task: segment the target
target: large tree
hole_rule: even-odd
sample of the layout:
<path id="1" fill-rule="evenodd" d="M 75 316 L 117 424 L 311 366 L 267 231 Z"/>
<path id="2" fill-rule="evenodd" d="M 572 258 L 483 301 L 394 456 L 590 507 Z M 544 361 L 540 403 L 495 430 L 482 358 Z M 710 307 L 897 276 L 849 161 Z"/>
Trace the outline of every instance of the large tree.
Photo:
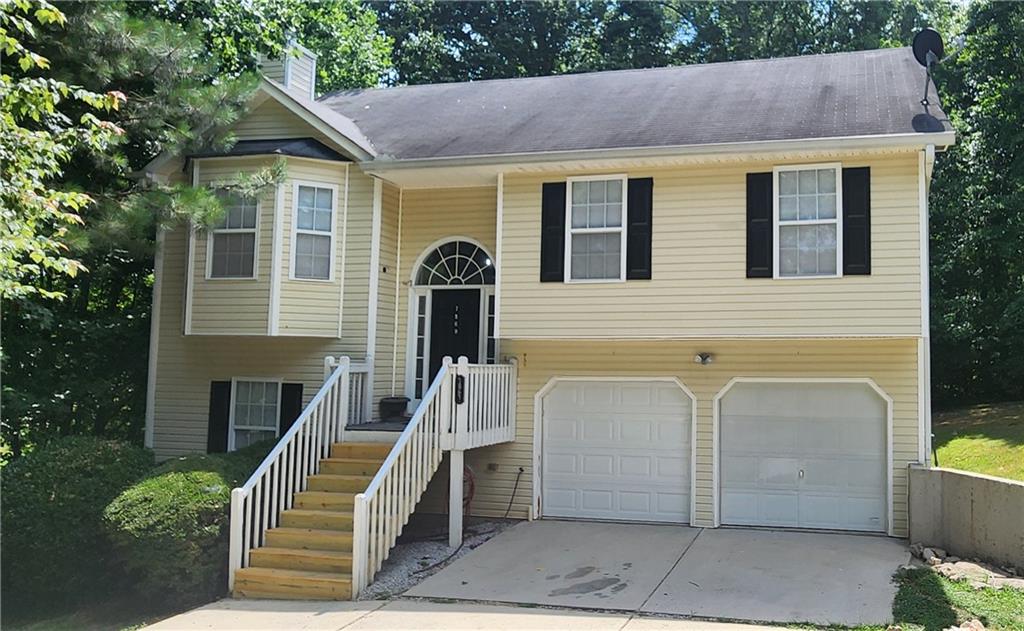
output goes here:
<path id="1" fill-rule="evenodd" d="M 193 15 L 183 3 L 170 3 L 181 13 L 167 12 L 165 4 L 90 2 L 61 4 L 67 18 L 61 29 L 52 24 L 34 31 L 34 48 L 50 61 L 50 77 L 102 93 L 111 92 L 125 96 L 118 110 L 106 113 L 108 122 L 122 131 L 120 142 L 99 151 L 67 151 L 59 170 L 46 175 L 47 186 L 68 195 L 88 194 L 89 204 L 80 204 L 74 222 L 60 233 L 58 251 L 80 271 L 73 277 L 30 267 L 25 283 L 62 300 L 29 296 L 4 304 L 3 439 L 12 453 L 52 435 L 91 434 L 134 439 L 142 439 L 154 246 L 157 226 L 190 218 L 203 225 L 215 218 L 220 207 L 209 193 L 186 186 L 160 187 L 138 176 L 143 166 L 163 150 L 180 153 L 232 144 L 231 126 L 244 112 L 255 84 L 257 56 L 281 54 L 286 38 L 272 15 L 283 6 L 298 11 L 291 0 L 256 2 L 267 11 L 248 15 L 235 3 L 200 4 Z M 322 68 L 336 85 L 354 87 L 378 82 L 379 47 L 387 42 L 376 30 L 373 14 L 347 1 L 310 6 L 301 20 L 287 23 L 303 26 L 318 16 L 324 20 L 309 30 L 325 36 L 331 28 L 338 27 L 338 50 L 347 41 L 359 49 L 332 65 L 330 54 L 322 54 Z M 76 121 L 86 110 L 68 99 L 55 105 L 56 114 Z M 237 30 L 211 28 L 203 9 Z M 31 80 L 34 70 L 13 69 L 16 80 Z M 375 43 L 367 50 L 344 38 Z M 35 160 L 47 159 L 46 152 L 32 151 Z M 32 265 L 32 258 L 14 257 L 22 265 Z M 350 23 L 343 8 L 357 9 Z M 333 48 L 326 39 L 320 50 Z"/>
<path id="2" fill-rule="evenodd" d="M 948 152 L 938 158 L 932 193 L 932 293 L 933 377 L 937 403 L 1024 398 L 1024 48 L 1024 4 L 995 2 L 969 5 L 963 37 L 963 49 L 941 64 L 937 74 L 939 88 L 958 134 L 958 143 Z"/>

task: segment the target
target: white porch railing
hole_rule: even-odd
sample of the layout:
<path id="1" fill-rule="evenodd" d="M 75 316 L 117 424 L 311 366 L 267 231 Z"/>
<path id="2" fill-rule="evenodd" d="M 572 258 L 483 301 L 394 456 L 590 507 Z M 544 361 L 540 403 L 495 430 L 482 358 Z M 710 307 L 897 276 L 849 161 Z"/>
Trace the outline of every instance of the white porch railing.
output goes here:
<path id="1" fill-rule="evenodd" d="M 453 449 L 469 449 L 515 440 L 515 418 L 517 367 L 514 359 L 510 364 L 468 364 L 463 356 L 455 367 L 457 376 L 465 376 L 465 405 L 457 408 L 456 425 L 453 429 Z"/>
<path id="2" fill-rule="evenodd" d="M 349 412 L 348 426 L 372 422 L 372 403 L 370 393 L 370 376 L 373 368 L 369 362 L 351 362 L 350 367 Z"/>
<path id="3" fill-rule="evenodd" d="M 353 598 L 369 584 L 385 560 L 440 463 L 444 451 L 451 450 L 459 455 L 457 471 L 462 472 L 461 457 L 462 450 L 514 440 L 517 370 L 515 362 L 499 365 L 470 364 L 463 356 L 456 365 L 446 356 L 439 371 L 408 424 L 367 489 L 355 497 L 353 531 L 353 565 L 352 576 Z M 458 518 L 461 538 L 461 514 Z"/>
<path id="4" fill-rule="evenodd" d="M 229 560 L 229 590 L 234 588 L 235 571 L 249 565 L 249 550 L 263 544 L 266 531 L 276 526 L 281 512 L 292 507 L 295 492 L 304 490 L 309 476 L 318 472 L 321 458 L 328 457 L 332 443 L 340 441 L 349 415 L 349 390 L 350 358 L 342 357 L 337 360 L 328 357 L 324 367 L 333 367 L 323 385 L 293 424 L 242 487 L 234 489 L 231 494 Z"/>

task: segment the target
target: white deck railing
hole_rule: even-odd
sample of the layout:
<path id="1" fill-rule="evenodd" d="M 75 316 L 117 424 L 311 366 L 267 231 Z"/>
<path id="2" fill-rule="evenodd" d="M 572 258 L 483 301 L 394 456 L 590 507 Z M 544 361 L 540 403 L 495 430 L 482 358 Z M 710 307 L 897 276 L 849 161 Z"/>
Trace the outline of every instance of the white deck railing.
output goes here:
<path id="1" fill-rule="evenodd" d="M 235 572 L 240 568 L 248 566 L 250 549 L 263 545 L 266 531 L 276 526 L 282 511 L 291 508 L 296 492 L 304 490 L 309 476 L 318 472 L 321 458 L 328 457 L 332 443 L 340 441 L 348 418 L 350 406 L 349 392 L 350 358 L 342 357 L 337 360 L 328 357 L 326 365 L 332 368 L 323 385 L 300 415 L 243 486 L 233 490 L 231 494 L 229 560 L 229 590 L 233 589 Z"/>
<path id="2" fill-rule="evenodd" d="M 465 405 L 457 408 L 456 425 L 453 429 L 453 449 L 469 449 L 515 440 L 515 418 L 517 367 L 514 359 L 510 364 L 468 364 L 463 356 L 454 367 L 457 375 L 465 376 Z"/>
<path id="3" fill-rule="evenodd" d="M 350 366 L 349 411 L 348 424 L 349 426 L 372 422 L 372 403 L 370 395 L 370 376 L 372 372 L 372 366 L 367 362 L 359 363 L 353 362 Z"/>
<path id="4" fill-rule="evenodd" d="M 355 497 L 354 509 L 352 582 L 353 598 L 370 582 L 385 560 L 442 459 L 445 439 L 453 416 L 453 373 L 450 358 L 445 358 L 444 362 L 411 419 L 366 490 Z"/>

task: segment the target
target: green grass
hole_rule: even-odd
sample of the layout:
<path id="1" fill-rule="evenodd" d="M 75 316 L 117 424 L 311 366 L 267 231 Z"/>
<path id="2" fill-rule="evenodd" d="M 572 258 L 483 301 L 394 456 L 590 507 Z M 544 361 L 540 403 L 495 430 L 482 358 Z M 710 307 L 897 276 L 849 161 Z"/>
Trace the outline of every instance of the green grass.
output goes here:
<path id="1" fill-rule="evenodd" d="M 899 572 L 893 580 L 899 585 L 893 606 L 893 624 L 905 631 L 940 631 L 973 619 L 978 619 L 991 631 L 1024 631 L 1024 591 L 1006 588 L 1000 590 L 989 588 L 976 590 L 964 581 L 952 581 L 929 569 L 923 568 Z M 854 627 L 851 631 L 885 631 L 887 625 Z M 826 627 L 830 631 L 848 631 L 848 627 Z M 822 629 L 811 625 L 800 625 L 806 629 Z"/>
<path id="2" fill-rule="evenodd" d="M 933 418 L 934 446 L 937 452 L 938 466 L 975 472 L 1017 480 L 1024 480 L 1024 402 L 987 404 L 938 413 Z"/>
<path id="3" fill-rule="evenodd" d="M 928 569 L 919 569 L 899 573 L 897 578 L 899 589 L 893 605 L 894 620 L 906 631 L 920 629 L 927 631 L 938 631 L 972 619 L 978 619 L 989 629 L 1011 631 L 1024 631 L 1024 591 L 1006 588 L 1000 590 L 988 588 L 977 590 L 964 581 L 951 581 Z"/>

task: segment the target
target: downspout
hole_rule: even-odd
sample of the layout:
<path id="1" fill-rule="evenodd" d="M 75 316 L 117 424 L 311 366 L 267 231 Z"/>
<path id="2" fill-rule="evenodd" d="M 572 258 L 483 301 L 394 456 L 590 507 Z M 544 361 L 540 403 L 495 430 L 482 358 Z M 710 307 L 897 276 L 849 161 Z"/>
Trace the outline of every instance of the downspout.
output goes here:
<path id="1" fill-rule="evenodd" d="M 922 435 L 919 458 L 926 468 L 931 466 L 932 440 L 931 385 L 930 344 L 930 251 L 929 202 L 928 198 L 930 178 L 935 158 L 935 145 L 928 145 L 919 155 L 919 191 L 921 275 L 921 336 L 919 340 L 919 414 L 921 418 L 919 429 Z"/>

